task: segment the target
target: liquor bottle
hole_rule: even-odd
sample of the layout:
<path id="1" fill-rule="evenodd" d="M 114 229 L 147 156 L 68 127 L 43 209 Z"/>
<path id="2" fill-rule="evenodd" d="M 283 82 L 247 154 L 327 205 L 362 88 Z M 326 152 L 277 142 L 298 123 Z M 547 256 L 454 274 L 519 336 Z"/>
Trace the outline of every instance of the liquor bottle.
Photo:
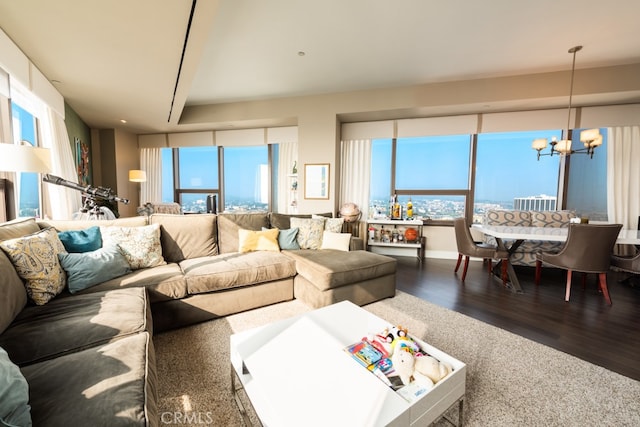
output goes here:
<path id="1" fill-rule="evenodd" d="M 412 219 L 413 215 L 413 207 L 411 197 L 409 197 L 407 204 L 407 208 L 406 213 L 407 215 L 407 219 Z"/>
<path id="2" fill-rule="evenodd" d="M 401 207 L 399 201 L 398 203 L 397 195 L 394 195 L 393 215 L 392 216 L 393 219 L 401 219 Z"/>

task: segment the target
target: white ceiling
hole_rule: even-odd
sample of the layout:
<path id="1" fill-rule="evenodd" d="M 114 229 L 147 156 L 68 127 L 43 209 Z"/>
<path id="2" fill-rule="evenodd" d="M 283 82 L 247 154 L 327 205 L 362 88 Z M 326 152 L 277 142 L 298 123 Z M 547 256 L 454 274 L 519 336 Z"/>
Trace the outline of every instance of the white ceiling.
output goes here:
<path id="1" fill-rule="evenodd" d="M 640 63 L 640 0 L 540 0 L 532 1 L 496 0 L 403 0 L 399 1 L 365 0 L 197 0 L 184 58 L 182 54 L 192 5 L 191 0 L 0 0 L 0 26 L 51 81 L 70 105 L 91 128 L 125 127 L 140 133 L 179 130 L 178 119 L 184 105 L 200 105 L 388 87 L 564 70 L 571 69 L 570 46 L 583 45 L 584 49 L 577 54 L 576 67 L 581 68 Z"/>

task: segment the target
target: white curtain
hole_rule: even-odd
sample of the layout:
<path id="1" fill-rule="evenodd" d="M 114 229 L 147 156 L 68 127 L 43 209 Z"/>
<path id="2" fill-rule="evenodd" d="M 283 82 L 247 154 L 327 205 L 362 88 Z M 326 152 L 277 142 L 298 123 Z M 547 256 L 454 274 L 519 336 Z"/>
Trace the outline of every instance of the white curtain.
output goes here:
<path id="1" fill-rule="evenodd" d="M 341 165 L 340 206 L 345 203 L 352 202 L 358 205 L 362 213 L 362 218 L 368 217 L 370 191 L 371 159 L 372 143 L 370 139 L 363 139 L 361 140 L 351 140 L 341 141 Z"/>
<path id="2" fill-rule="evenodd" d="M 160 148 L 142 148 L 140 151 L 140 158 L 141 170 L 146 171 L 147 180 L 141 184 L 141 189 L 140 204 L 143 205 L 148 202 L 162 202 L 162 173 L 161 150 Z"/>
<path id="3" fill-rule="evenodd" d="M 640 166 L 640 126 L 609 127 L 607 143 L 608 148 L 607 155 L 607 167 L 608 221 L 612 223 L 621 223 L 625 229 L 637 229 L 640 212 Z"/>
<path id="4" fill-rule="evenodd" d="M 51 159 L 51 174 L 58 176 L 74 183 L 78 182 L 74 158 L 64 119 L 57 113 L 47 106 L 46 114 L 42 116 L 42 146 L 50 149 Z M 67 187 L 43 182 L 43 202 L 44 216 L 53 219 L 72 219 L 74 213 L 81 209 L 81 192 Z"/>
<path id="5" fill-rule="evenodd" d="M 278 182 L 277 213 L 297 213 L 297 198 L 300 191 L 292 191 L 293 182 L 298 183 L 297 177 L 292 177 L 294 165 L 298 168 L 297 162 L 298 156 L 298 142 L 278 143 L 278 169 L 277 176 Z"/>

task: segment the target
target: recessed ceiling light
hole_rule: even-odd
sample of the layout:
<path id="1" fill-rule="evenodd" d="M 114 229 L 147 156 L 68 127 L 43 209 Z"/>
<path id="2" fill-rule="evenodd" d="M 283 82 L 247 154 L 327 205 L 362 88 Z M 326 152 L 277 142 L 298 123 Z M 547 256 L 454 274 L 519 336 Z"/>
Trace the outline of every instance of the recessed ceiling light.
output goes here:
<path id="1" fill-rule="evenodd" d="M 121 119 L 120 122 L 124 124 L 128 123 L 127 122 L 127 120 L 123 119 Z"/>
<path id="2" fill-rule="evenodd" d="M 298 56 L 302 57 L 306 55 L 306 52 L 302 51 L 298 51 Z"/>

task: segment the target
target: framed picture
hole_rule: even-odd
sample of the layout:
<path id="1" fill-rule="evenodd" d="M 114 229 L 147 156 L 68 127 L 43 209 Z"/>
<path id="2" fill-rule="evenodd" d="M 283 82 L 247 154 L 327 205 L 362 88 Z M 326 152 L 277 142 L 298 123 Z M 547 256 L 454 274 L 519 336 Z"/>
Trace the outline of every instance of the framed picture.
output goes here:
<path id="1" fill-rule="evenodd" d="M 305 164 L 304 187 L 304 195 L 305 199 L 329 199 L 329 194 L 330 164 Z"/>
<path id="2" fill-rule="evenodd" d="M 76 166 L 78 181 L 79 185 L 90 185 L 89 167 L 89 145 L 77 138 L 74 139 L 75 144 Z"/>

